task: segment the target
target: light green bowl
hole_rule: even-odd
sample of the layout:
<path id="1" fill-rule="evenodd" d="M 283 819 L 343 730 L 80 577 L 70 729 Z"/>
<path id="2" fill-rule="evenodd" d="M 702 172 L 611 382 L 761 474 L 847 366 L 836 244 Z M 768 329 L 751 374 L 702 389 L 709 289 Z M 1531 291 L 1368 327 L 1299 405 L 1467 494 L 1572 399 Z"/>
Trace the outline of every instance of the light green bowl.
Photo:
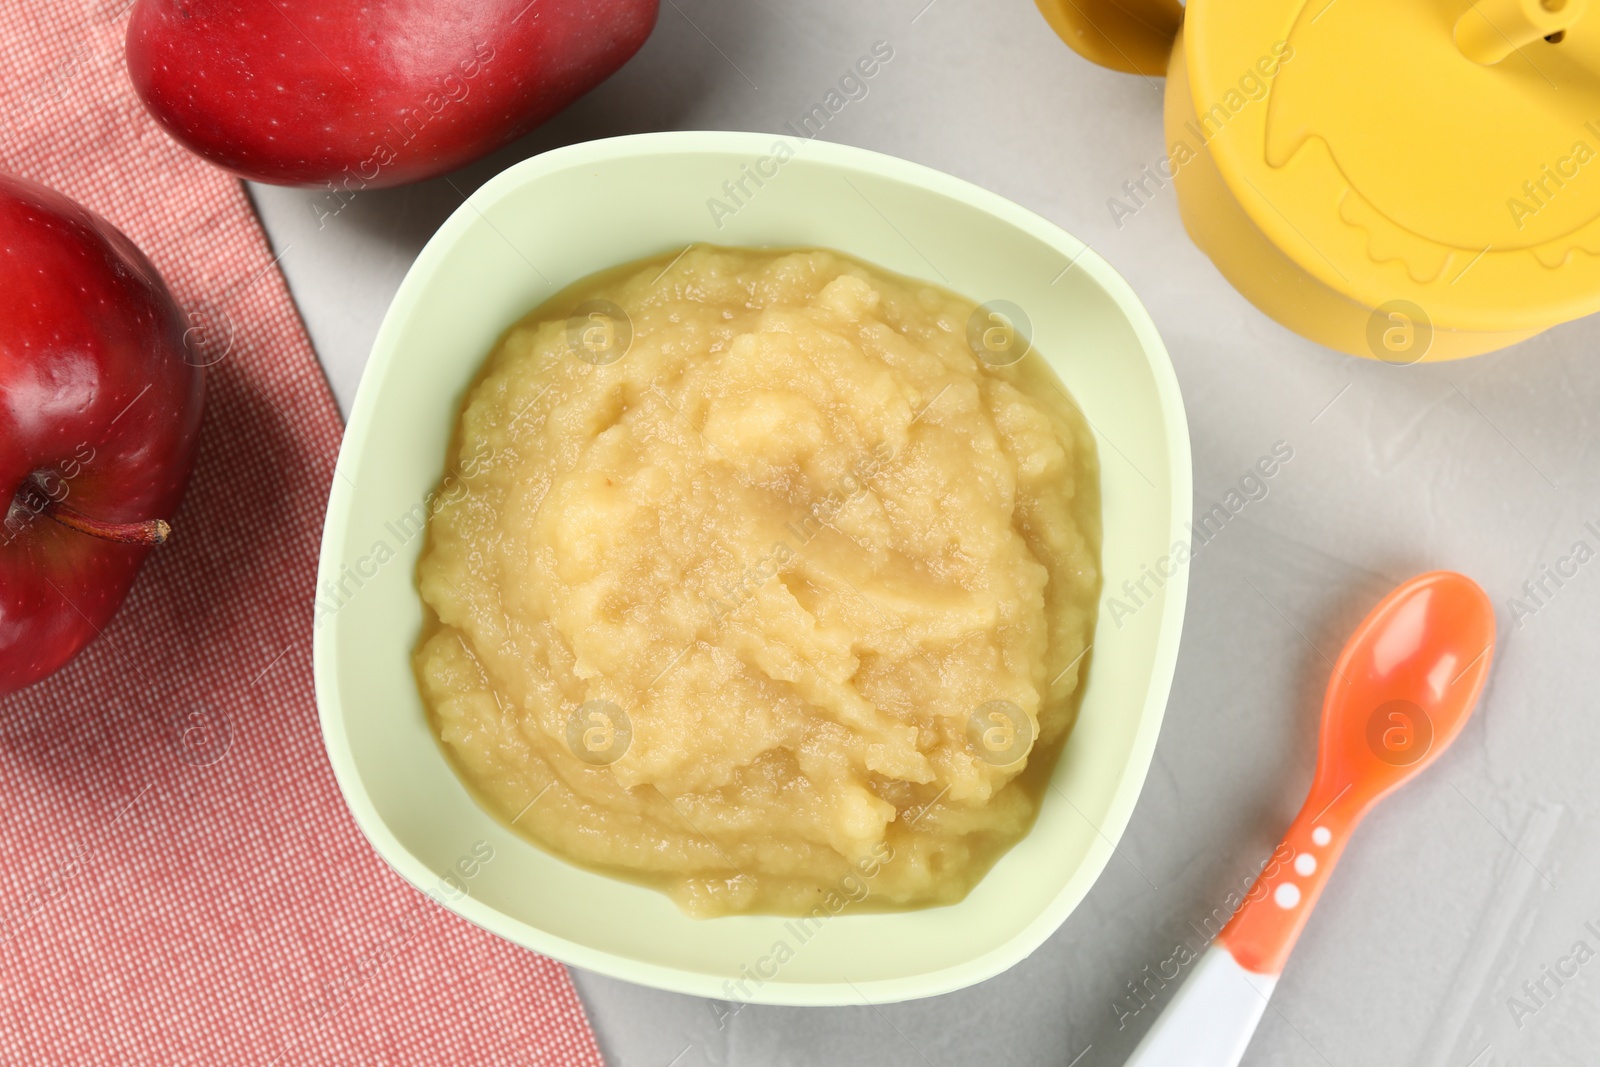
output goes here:
<path id="1" fill-rule="evenodd" d="M 899 159 L 839 145 L 749 133 L 685 132 L 622 137 L 555 150 L 518 164 L 487 183 L 442 226 L 410 269 L 382 325 L 350 416 L 329 501 L 318 582 L 314 675 L 324 738 L 339 785 L 362 831 L 398 874 L 463 917 L 511 941 L 581 967 L 653 987 L 740 1002 L 817 1005 L 896 1001 L 947 992 L 995 975 L 1028 955 L 1061 924 L 1101 873 L 1132 812 L 1153 752 L 1174 668 L 1187 589 L 1180 572 L 1131 616 L 1102 607 L 1082 706 L 1034 828 L 959 905 L 904 913 L 839 913 L 807 937 L 781 916 L 688 919 L 664 894 L 573 867 L 509 832 L 470 798 L 430 733 L 409 662 L 424 616 L 414 584 L 420 505 L 442 477 L 447 446 L 464 392 L 503 330 L 558 290 L 593 272 L 692 244 L 832 248 L 981 301 L 1006 300 L 1026 310 L 1035 340 L 1096 429 L 1101 459 L 1106 595 L 1169 553 L 1192 503 L 1187 425 L 1174 372 L 1149 316 L 1123 279 L 1084 244 L 1033 213 L 966 182 Z"/>

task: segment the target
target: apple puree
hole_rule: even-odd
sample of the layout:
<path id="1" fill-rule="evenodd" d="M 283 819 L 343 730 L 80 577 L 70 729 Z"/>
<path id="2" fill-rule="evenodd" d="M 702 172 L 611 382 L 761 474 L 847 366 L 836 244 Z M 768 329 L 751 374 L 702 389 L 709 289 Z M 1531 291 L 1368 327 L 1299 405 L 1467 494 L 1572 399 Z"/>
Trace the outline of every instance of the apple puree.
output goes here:
<path id="1" fill-rule="evenodd" d="M 1037 353 L 1004 367 L 977 358 L 967 341 L 972 302 L 825 251 L 773 252 L 695 247 L 676 260 L 636 264 L 572 288 L 508 331 L 468 396 L 449 466 L 454 486 L 431 517 L 418 580 L 431 619 L 414 660 L 433 726 L 460 774 L 489 810 L 550 851 L 586 866 L 663 889 L 689 914 L 836 912 L 843 900 L 881 909 L 957 902 L 1031 825 L 1045 775 L 1071 724 L 1099 586 L 1098 482 L 1092 434 Z"/>

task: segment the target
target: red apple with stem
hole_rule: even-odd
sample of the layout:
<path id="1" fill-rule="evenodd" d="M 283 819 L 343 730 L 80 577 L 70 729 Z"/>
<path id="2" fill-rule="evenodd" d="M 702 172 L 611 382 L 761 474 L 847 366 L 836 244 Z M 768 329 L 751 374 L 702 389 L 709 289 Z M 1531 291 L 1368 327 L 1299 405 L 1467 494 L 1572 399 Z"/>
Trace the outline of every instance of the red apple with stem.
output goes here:
<path id="1" fill-rule="evenodd" d="M 175 139 L 204 158 L 245 178 L 276 184 L 330 186 L 342 194 L 421 180 L 461 167 L 527 133 L 603 81 L 638 50 L 655 24 L 659 0 L 385 0 L 375 3 L 330 3 L 325 0 L 136 0 L 127 32 L 126 54 L 133 85 L 150 113 Z"/>
<path id="2" fill-rule="evenodd" d="M 185 357 L 183 321 L 167 287 L 147 258 L 120 231 L 66 197 L 36 184 L 0 174 L 0 499 L 8 505 L 0 531 L 0 696 L 58 670 L 100 632 L 120 606 L 150 548 L 166 539 L 194 459 L 204 393 L 204 372 Z"/>

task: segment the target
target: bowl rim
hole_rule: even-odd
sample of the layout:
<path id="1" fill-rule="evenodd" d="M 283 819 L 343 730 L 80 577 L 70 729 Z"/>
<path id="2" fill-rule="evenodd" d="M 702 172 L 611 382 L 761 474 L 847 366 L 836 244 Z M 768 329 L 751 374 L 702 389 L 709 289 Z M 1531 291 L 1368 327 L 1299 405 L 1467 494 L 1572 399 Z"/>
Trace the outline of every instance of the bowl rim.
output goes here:
<path id="1" fill-rule="evenodd" d="M 1048 905 L 1012 937 L 961 963 L 921 974 L 855 982 L 770 979 L 740 1003 L 798 1006 L 882 1004 L 934 996 L 976 984 L 1017 965 L 1055 932 L 1098 880 L 1125 831 L 1148 774 L 1170 692 L 1187 601 L 1188 577 L 1186 568 L 1167 582 L 1150 677 L 1130 751 L 1088 852 Z M 652 988 L 727 1001 L 723 976 L 636 959 L 571 941 L 507 915 L 470 895 L 448 900 L 438 890 L 440 877 L 404 846 L 388 826 L 363 787 L 344 726 L 333 625 L 313 631 L 313 673 L 319 725 L 337 786 L 356 824 L 381 859 L 414 889 L 490 933 L 569 965 Z M 930 167 L 876 151 L 819 140 L 804 140 L 800 150 L 807 159 L 906 184 L 965 203 L 1054 247 L 1090 274 L 1127 319 L 1149 367 L 1168 444 L 1165 458 L 1170 472 L 1170 540 L 1181 540 L 1192 503 L 1192 461 L 1187 419 L 1176 373 L 1150 314 L 1124 278 L 1092 248 L 1042 216 L 984 188 Z M 636 157 L 669 154 L 763 154 L 781 135 L 761 132 L 670 131 L 626 135 L 576 143 L 538 154 L 502 170 L 467 197 L 429 239 L 405 275 L 382 320 L 363 371 L 339 451 L 338 465 L 349 465 L 367 447 L 376 399 L 392 369 L 400 312 L 419 298 L 450 246 L 496 204 L 548 174 Z M 317 589 L 342 561 L 339 551 L 352 515 L 353 488 L 337 477 L 332 479 L 318 559 Z"/>

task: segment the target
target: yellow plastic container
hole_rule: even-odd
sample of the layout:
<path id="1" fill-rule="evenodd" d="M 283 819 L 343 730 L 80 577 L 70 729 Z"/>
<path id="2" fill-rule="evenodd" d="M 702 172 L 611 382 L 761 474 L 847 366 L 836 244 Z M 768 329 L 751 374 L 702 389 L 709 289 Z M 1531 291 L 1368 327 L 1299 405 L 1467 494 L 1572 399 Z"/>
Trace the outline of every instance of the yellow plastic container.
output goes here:
<path id="1" fill-rule="evenodd" d="M 1234 286 L 1264 312 L 1307 338 L 1348 353 L 1402 363 L 1457 358 L 1495 350 L 1600 309 L 1600 15 L 1587 17 L 1587 0 L 1241 0 L 1192 0 L 1186 10 L 1174 0 L 1037 0 L 1049 23 L 1077 52 L 1112 69 L 1166 78 L 1164 175 L 1146 177 L 1148 192 L 1171 179 L 1188 232 Z"/>

